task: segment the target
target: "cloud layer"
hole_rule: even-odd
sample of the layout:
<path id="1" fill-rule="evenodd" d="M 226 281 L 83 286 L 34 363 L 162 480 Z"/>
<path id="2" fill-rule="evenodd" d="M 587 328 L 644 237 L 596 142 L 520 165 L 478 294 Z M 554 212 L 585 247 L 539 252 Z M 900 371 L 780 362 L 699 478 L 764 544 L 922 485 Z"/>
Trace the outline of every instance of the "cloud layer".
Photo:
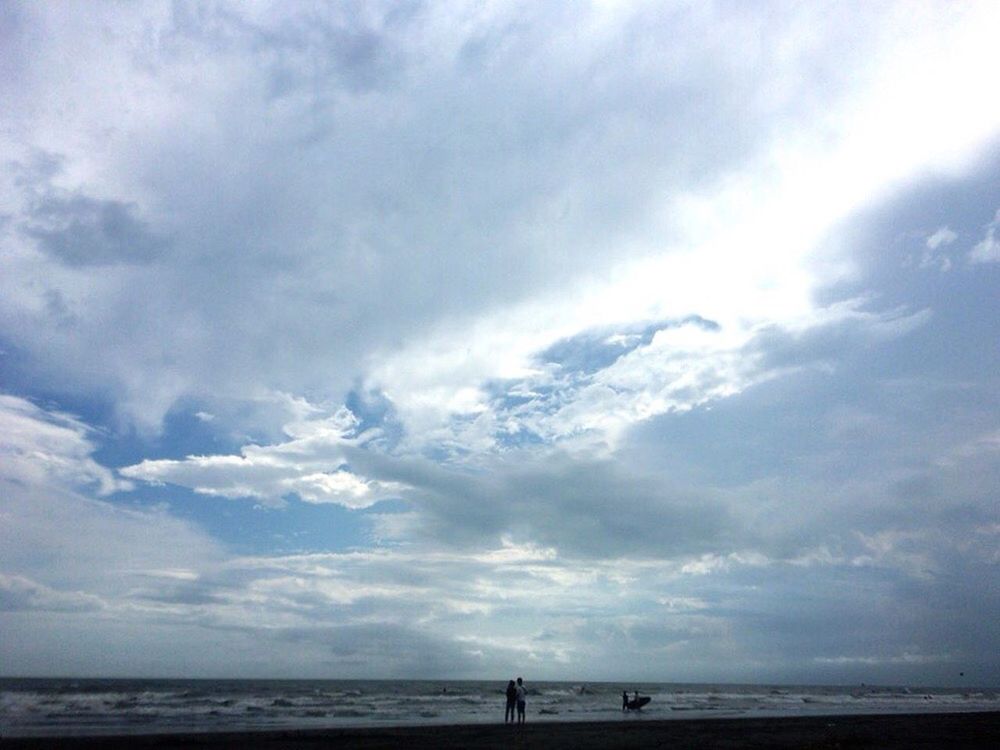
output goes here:
<path id="1" fill-rule="evenodd" d="M 11 673 L 192 674 L 218 675 L 347 676 L 499 676 L 524 663 L 540 676 L 592 679 L 951 681 L 960 670 L 986 684 L 999 681 L 996 599 L 998 448 L 997 210 L 1000 116 L 992 59 L 996 4 L 779 5 L 769 9 L 682 4 L 374 3 L 341 7 L 179 3 L 124 6 L 12 4 L 0 13 L 0 153 L 0 483 L 0 660 Z"/>

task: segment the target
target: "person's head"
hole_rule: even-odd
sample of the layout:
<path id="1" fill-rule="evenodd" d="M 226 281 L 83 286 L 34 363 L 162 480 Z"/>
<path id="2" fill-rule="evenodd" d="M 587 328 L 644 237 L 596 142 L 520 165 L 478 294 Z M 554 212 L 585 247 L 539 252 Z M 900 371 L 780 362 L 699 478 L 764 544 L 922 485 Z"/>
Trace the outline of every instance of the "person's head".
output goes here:
<path id="1" fill-rule="evenodd" d="M 520 677 L 517 678 L 517 683 L 518 685 L 522 685 L 522 678 Z"/>
<path id="2" fill-rule="evenodd" d="M 513 679 L 511 681 L 510 679 L 508 685 L 509 687 L 514 686 L 515 683 Z"/>

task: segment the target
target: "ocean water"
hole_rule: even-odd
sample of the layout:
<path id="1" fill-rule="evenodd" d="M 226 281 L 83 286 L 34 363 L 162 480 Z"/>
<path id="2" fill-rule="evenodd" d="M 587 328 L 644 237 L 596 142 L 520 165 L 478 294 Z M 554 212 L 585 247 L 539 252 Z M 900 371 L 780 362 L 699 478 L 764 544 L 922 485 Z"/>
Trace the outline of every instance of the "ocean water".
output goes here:
<path id="1" fill-rule="evenodd" d="M 0 736 L 51 736 L 363 726 L 503 722 L 505 682 L 493 681 L 206 680 L 39 679 L 0 679 Z M 991 690 L 855 686 L 845 687 L 639 683 L 605 683 L 529 682 L 527 721 L 566 721 L 589 720 L 642 721 L 647 719 L 1000 710 L 1000 693 Z M 621 692 L 624 688 L 653 698 L 641 712 L 621 713 Z"/>

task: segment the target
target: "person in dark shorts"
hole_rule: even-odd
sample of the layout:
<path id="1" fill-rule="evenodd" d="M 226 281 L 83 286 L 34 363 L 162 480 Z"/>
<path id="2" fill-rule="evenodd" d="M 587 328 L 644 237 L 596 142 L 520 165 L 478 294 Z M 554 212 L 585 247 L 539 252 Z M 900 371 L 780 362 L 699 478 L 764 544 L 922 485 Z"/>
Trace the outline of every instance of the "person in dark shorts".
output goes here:
<path id="1" fill-rule="evenodd" d="M 526 690 L 523 684 L 522 678 L 518 676 L 516 687 L 517 722 L 519 725 L 524 723 L 525 719 L 526 697 Z"/>
<path id="2" fill-rule="evenodd" d="M 514 680 L 510 680 L 506 688 L 505 724 L 509 722 L 513 724 L 515 717 L 515 709 L 517 692 Z"/>

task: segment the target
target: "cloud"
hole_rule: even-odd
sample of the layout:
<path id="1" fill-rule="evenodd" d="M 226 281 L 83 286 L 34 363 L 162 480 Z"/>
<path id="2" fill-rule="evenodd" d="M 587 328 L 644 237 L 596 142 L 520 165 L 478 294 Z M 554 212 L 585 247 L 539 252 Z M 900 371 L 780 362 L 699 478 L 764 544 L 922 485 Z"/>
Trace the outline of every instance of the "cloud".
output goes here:
<path id="1" fill-rule="evenodd" d="M 1000 227 L 1000 210 L 998 210 L 994 220 L 987 225 L 985 237 L 972 248 L 968 255 L 968 259 L 971 264 L 980 264 L 1000 262 L 1000 241 L 996 237 L 996 232 L 999 225 Z"/>
<path id="2" fill-rule="evenodd" d="M 459 674 L 464 675 L 481 674 L 484 664 L 473 649 L 458 643 L 452 638 L 409 626 L 380 623 L 360 623 L 355 625 L 314 628 L 292 628 L 279 631 L 277 640 L 287 642 L 297 649 L 306 644 L 315 648 L 321 661 L 327 668 L 335 666 L 341 670 L 388 676 L 394 679 L 422 679 Z"/>
<path id="3" fill-rule="evenodd" d="M 61 196 L 51 195 L 40 199 L 33 208 L 24 230 L 25 234 L 37 241 L 43 252 L 71 266 L 101 266 L 116 263 L 148 263 L 161 255 L 166 246 L 165 240 L 152 234 L 144 222 L 136 217 L 136 206 L 112 200 L 99 200 L 82 195 Z"/>
<path id="4" fill-rule="evenodd" d="M 10 394 L 0 397 L 0 661 L 11 671 L 220 676 L 484 676 L 527 664 L 538 675 L 576 679 L 935 680 L 974 662 L 987 682 L 999 675 L 996 617 L 997 514 L 995 291 L 989 273 L 919 273 L 957 267 L 959 238 L 984 236 L 968 264 L 990 261 L 996 168 L 986 159 L 1000 122 L 987 51 L 998 23 L 994 6 L 804 6 L 766 14 L 730 6 L 462 4 L 307 7 L 223 4 L 209 6 L 18 6 L 7 19 L 0 91 L 5 104 L 0 204 L 0 372 Z M 190 492 L 283 507 L 279 513 L 192 496 Z M 338 522 L 365 530 L 344 542 Z M 77 404 L 86 421 L 48 402 Z"/>
<path id="5" fill-rule="evenodd" d="M 938 250 L 951 244 L 957 239 L 958 235 L 947 227 L 943 226 L 927 237 L 923 254 L 919 264 L 920 269 L 936 268 L 944 273 L 952 269 L 952 259 Z"/>
<path id="6" fill-rule="evenodd" d="M 883 509 L 897 501 L 913 509 L 912 490 L 893 498 L 891 481 L 810 483 L 797 489 L 809 504 L 779 483 L 706 491 L 671 489 L 662 475 L 642 474 L 636 465 L 562 454 L 498 456 L 485 472 L 466 473 L 421 460 L 387 457 L 343 437 L 355 422 L 344 413 L 289 426 L 290 444 L 322 451 L 328 437 L 370 475 L 406 484 L 413 511 L 387 548 L 283 555 L 224 553 L 201 532 L 160 509 L 131 510 L 88 499 L 49 478 L 47 486 L 26 487 L 5 480 L 5 522 L 0 537 L 5 663 L 37 673 L 71 633 L 78 647 L 74 665 L 108 670 L 112 643 L 142 644 L 142 656 L 131 659 L 121 673 L 176 674 L 193 658 L 205 673 L 252 674 L 455 677 L 502 673 L 516 662 L 543 676 L 611 680 L 626 666 L 637 678 L 662 679 L 658 657 L 669 658 L 676 679 L 792 678 L 821 672 L 836 676 L 899 676 L 917 668 L 947 671 L 976 658 L 988 669 L 995 637 L 969 628 L 982 613 L 961 603 L 975 579 L 965 574 L 995 565 L 996 518 L 951 515 L 943 505 L 914 528 L 899 527 Z M 988 434 L 951 453 L 953 463 L 929 469 L 972 479 L 967 488 L 948 480 L 954 509 L 976 496 L 983 461 L 995 455 Z M 26 573 L 41 550 L 47 557 L 44 582 Z M 219 644 L 205 661 L 196 657 L 208 644 Z M 43 410 L 32 417 L 45 424 L 53 418 Z M 950 580 L 968 581 L 957 592 Z"/>
<path id="7" fill-rule="evenodd" d="M 816 661 L 821 664 L 840 665 L 854 665 L 877 666 L 887 664 L 904 664 L 909 665 L 914 664 L 918 665 L 950 661 L 954 661 L 954 656 L 949 654 L 914 654 L 905 652 L 899 655 L 887 656 L 853 656 L 817 657 Z"/>
<path id="8" fill-rule="evenodd" d="M 394 485 L 363 480 L 350 472 L 323 461 L 318 471 L 311 471 L 296 463 L 272 463 L 258 451 L 247 449 L 244 456 L 192 456 L 182 460 L 150 460 L 119 470 L 123 476 L 155 483 L 168 483 L 185 486 L 200 494 L 232 498 L 255 498 L 272 505 L 281 505 L 286 496 L 295 495 L 305 502 L 318 503 L 336 503 L 349 508 L 365 508 L 399 492 Z"/>
<path id="9" fill-rule="evenodd" d="M 274 390 L 339 401 L 360 379 L 385 388 L 400 405 L 411 381 L 398 377 L 446 365 L 424 344 L 453 336 L 449 350 L 460 352 L 468 334 L 503 319 L 513 327 L 490 368 L 472 351 L 478 381 L 510 377 L 548 346 L 602 325 L 702 315 L 724 326 L 744 315 L 778 322 L 799 313 L 813 283 L 799 263 L 818 235 L 845 214 L 922 169 L 951 169 L 974 153 L 996 126 L 994 103 L 971 93 L 989 82 L 974 52 L 987 44 L 988 10 L 915 14 L 892 8 L 865 10 L 864 21 L 835 9 L 800 9 L 768 20 L 710 9 L 670 13 L 655 5 L 589 9 L 586 13 L 500 4 L 487 10 L 469 6 L 313 10 L 216 6 L 211 9 L 100 11 L 22 7 L 11 49 L 29 49 L 4 87 L 10 127 L 4 155 L 25 165 L 39 154 L 60 168 L 7 178 L 3 211 L 36 237 L 5 233 L 0 333 L 17 354 L 10 363 L 20 379 L 99 394 L 113 402 L 121 420 L 154 434 L 171 408 L 182 400 L 247 399 Z M 928 97 L 941 101 L 951 131 L 925 109 Z M 822 194 L 801 189 L 822 173 Z M 34 28 L 45 28 L 44 44 L 32 44 Z M 16 180 L 43 192 L 35 201 Z"/>
<path id="10" fill-rule="evenodd" d="M 946 226 L 943 226 L 927 237 L 926 246 L 931 250 L 935 250 L 939 247 L 949 245 L 957 239 L 958 235 Z"/>
<path id="11" fill-rule="evenodd" d="M 9 611 L 26 611 L 31 610 L 65 612 L 91 611 L 103 608 L 103 603 L 98 597 L 80 592 L 70 592 L 58 591 L 21 576 L 11 576 L 0 573 L 0 610 Z"/>
<path id="12" fill-rule="evenodd" d="M 362 444 L 377 437 L 377 433 L 356 433 L 357 419 L 345 407 L 330 417 L 287 424 L 285 430 L 291 440 L 275 446 L 245 446 L 240 455 L 190 456 L 181 460 L 147 460 L 118 470 L 122 476 L 154 483 L 168 483 L 186 486 L 201 494 L 233 498 L 255 498 L 272 505 L 282 505 L 285 497 L 292 495 L 310 503 L 336 503 L 349 508 L 366 508 L 384 499 L 397 496 L 403 486 L 397 483 L 366 480 L 348 470 L 344 449 L 348 446 Z"/>
<path id="13" fill-rule="evenodd" d="M 0 393 L 0 456 L 3 464 L 2 477 L 28 486 L 67 483 L 71 485 L 95 486 L 99 494 L 104 495 L 131 488 L 132 484 L 116 479 L 111 471 L 95 462 L 91 457 L 95 447 L 92 439 L 94 432 L 75 417 L 56 411 L 47 411 L 25 399 Z"/>
<path id="14" fill-rule="evenodd" d="M 411 479 L 417 490 L 410 495 L 419 511 L 400 538 L 477 547 L 494 545 L 508 535 L 579 557 L 673 557 L 700 551 L 716 544 L 727 535 L 732 518 L 724 498 L 624 472 L 610 462 L 575 459 L 557 453 L 532 458 L 520 453 L 484 465 L 484 476 L 431 473 L 423 482 Z"/>
<path id="15" fill-rule="evenodd" d="M 57 600 L 67 590 L 100 596 L 116 590 L 142 567 L 182 569 L 186 561 L 213 560 L 220 550 L 205 533 L 171 516 L 164 508 L 137 509 L 117 506 L 98 497 L 128 489 L 132 484 L 116 479 L 111 471 L 91 458 L 95 448 L 89 437 L 94 433 L 78 420 L 57 411 L 48 411 L 16 396 L 0 395 L 0 443 L 3 459 L 0 463 L 0 486 L 4 499 L 0 529 L 0 572 L 13 577 L 5 580 L 30 599 Z M 46 560 L 44 566 L 37 565 L 40 555 Z"/>

